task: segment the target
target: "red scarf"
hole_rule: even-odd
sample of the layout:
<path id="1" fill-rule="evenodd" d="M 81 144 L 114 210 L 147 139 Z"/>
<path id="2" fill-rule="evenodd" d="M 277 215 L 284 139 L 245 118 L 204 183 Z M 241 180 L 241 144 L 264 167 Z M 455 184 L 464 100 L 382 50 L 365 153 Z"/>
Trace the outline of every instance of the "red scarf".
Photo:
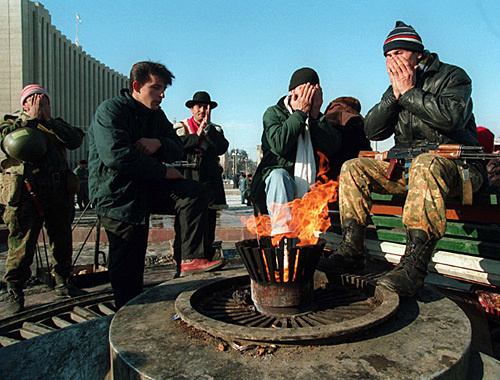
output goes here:
<path id="1" fill-rule="evenodd" d="M 188 125 L 190 130 L 192 134 L 196 134 L 199 128 L 199 125 L 195 122 L 194 117 L 190 117 L 192 118 L 188 119 Z M 198 148 L 200 156 L 202 155 L 201 144 L 201 138 L 199 138 L 199 144 Z"/>
<path id="2" fill-rule="evenodd" d="M 194 117 L 190 117 L 192 118 L 188 119 L 188 125 L 192 134 L 198 133 L 197 132 L 199 128 L 199 125 L 195 122 Z"/>

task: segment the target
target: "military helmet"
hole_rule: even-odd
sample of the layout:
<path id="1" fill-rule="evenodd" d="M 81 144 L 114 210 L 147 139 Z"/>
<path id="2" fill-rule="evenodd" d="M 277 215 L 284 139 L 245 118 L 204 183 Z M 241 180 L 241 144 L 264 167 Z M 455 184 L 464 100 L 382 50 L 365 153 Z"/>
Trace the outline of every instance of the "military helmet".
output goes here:
<path id="1" fill-rule="evenodd" d="M 5 153 L 14 158 L 21 161 L 33 163 L 40 159 L 47 151 L 47 142 L 41 131 L 36 128 L 26 127 L 21 127 L 11 132 L 3 139 L 1 148 Z"/>

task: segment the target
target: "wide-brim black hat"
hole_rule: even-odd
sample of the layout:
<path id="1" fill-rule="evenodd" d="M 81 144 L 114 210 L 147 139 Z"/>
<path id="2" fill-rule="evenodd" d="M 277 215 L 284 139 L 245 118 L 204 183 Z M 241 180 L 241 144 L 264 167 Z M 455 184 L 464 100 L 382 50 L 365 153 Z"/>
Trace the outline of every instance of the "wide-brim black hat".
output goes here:
<path id="1" fill-rule="evenodd" d="M 216 108 L 219 105 L 214 101 L 212 101 L 210 96 L 207 92 L 203 91 L 200 91 L 195 93 L 192 100 L 189 100 L 185 103 L 186 107 L 190 108 L 197 104 L 209 104 L 212 109 Z"/>

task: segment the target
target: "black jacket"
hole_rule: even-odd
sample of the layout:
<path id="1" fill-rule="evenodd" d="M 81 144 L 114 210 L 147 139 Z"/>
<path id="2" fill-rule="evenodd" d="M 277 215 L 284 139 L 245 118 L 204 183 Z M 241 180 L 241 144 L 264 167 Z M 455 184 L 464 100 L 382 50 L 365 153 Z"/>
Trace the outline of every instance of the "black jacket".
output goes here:
<path id="1" fill-rule="evenodd" d="M 394 133 L 395 145 L 416 145 L 430 143 L 446 144 L 451 143 L 469 145 L 478 145 L 476 124 L 473 117 L 471 95 L 472 89 L 471 80 L 462 68 L 440 62 L 438 56 L 426 51 L 423 62 L 417 72 L 417 82 L 415 87 L 401 96 L 399 100 L 393 96 L 392 86 L 383 94 L 382 100 L 369 111 L 365 119 L 365 133 L 370 140 L 380 141 L 388 138 Z"/>
<path id="2" fill-rule="evenodd" d="M 150 197 L 148 191 L 156 182 L 164 180 L 167 168 L 162 164 L 182 159 L 183 153 L 181 140 L 175 133 L 172 125 L 162 110 L 152 110 L 147 108 L 133 99 L 127 90 L 122 90 L 121 95 L 104 101 L 98 108 L 92 120 L 89 130 L 89 189 L 91 198 L 95 204 L 97 214 L 132 224 L 145 224 L 149 216 Z M 152 155 L 148 156 L 140 152 L 134 145 L 142 137 L 159 139 L 161 143 L 160 149 Z"/>
<path id="3" fill-rule="evenodd" d="M 210 123 L 207 125 L 201 138 L 195 133 L 190 133 L 188 118 L 174 125 L 174 129 L 181 140 L 184 148 L 184 158 L 191 163 L 196 163 L 197 167 L 193 169 L 184 169 L 183 173 L 186 178 L 205 183 L 209 188 L 211 192 L 212 201 L 218 204 L 225 204 L 226 202 L 222 178 L 222 167 L 220 166 L 218 157 L 226 153 L 229 146 L 229 142 L 225 137 L 222 128 L 216 124 Z"/>

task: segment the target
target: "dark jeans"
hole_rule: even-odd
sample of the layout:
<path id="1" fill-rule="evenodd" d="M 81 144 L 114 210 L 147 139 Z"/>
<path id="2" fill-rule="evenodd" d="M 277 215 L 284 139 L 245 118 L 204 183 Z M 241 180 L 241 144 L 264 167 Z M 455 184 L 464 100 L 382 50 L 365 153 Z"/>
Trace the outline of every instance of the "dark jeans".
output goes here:
<path id="1" fill-rule="evenodd" d="M 208 199 L 201 184 L 187 179 L 157 182 L 149 191 L 150 207 L 150 213 L 176 215 L 176 240 L 178 239 L 182 254 L 186 259 L 203 258 L 207 223 Z M 143 286 L 144 261 L 146 253 L 149 227 L 149 222 L 145 225 L 136 225 L 104 217 L 100 217 L 107 234 L 109 242 L 109 265 L 108 270 L 114 294 L 116 307 L 119 308 L 127 302 L 142 292 Z"/>
<path id="2" fill-rule="evenodd" d="M 109 245 L 109 252 L 108 271 L 115 299 L 115 307 L 120 308 L 127 302 L 141 293 L 143 289 L 143 284 L 144 264 L 147 246 L 149 225 L 135 225 L 101 216 L 101 224 L 105 229 L 108 237 Z"/>
<path id="3" fill-rule="evenodd" d="M 208 209 L 207 214 L 207 227 L 205 228 L 204 247 L 205 245 L 203 258 L 204 258 L 210 261 L 212 260 L 215 254 L 215 250 L 213 246 L 215 239 L 215 235 L 217 214 L 217 210 Z M 184 256 L 182 253 L 182 241 L 180 237 L 182 236 L 182 227 L 178 216 L 175 217 L 174 224 L 175 235 L 174 242 L 174 259 L 177 265 L 178 272 L 180 272 L 180 264 L 183 259 L 188 259 L 200 258 L 200 256 L 191 256 L 188 251 Z"/>

